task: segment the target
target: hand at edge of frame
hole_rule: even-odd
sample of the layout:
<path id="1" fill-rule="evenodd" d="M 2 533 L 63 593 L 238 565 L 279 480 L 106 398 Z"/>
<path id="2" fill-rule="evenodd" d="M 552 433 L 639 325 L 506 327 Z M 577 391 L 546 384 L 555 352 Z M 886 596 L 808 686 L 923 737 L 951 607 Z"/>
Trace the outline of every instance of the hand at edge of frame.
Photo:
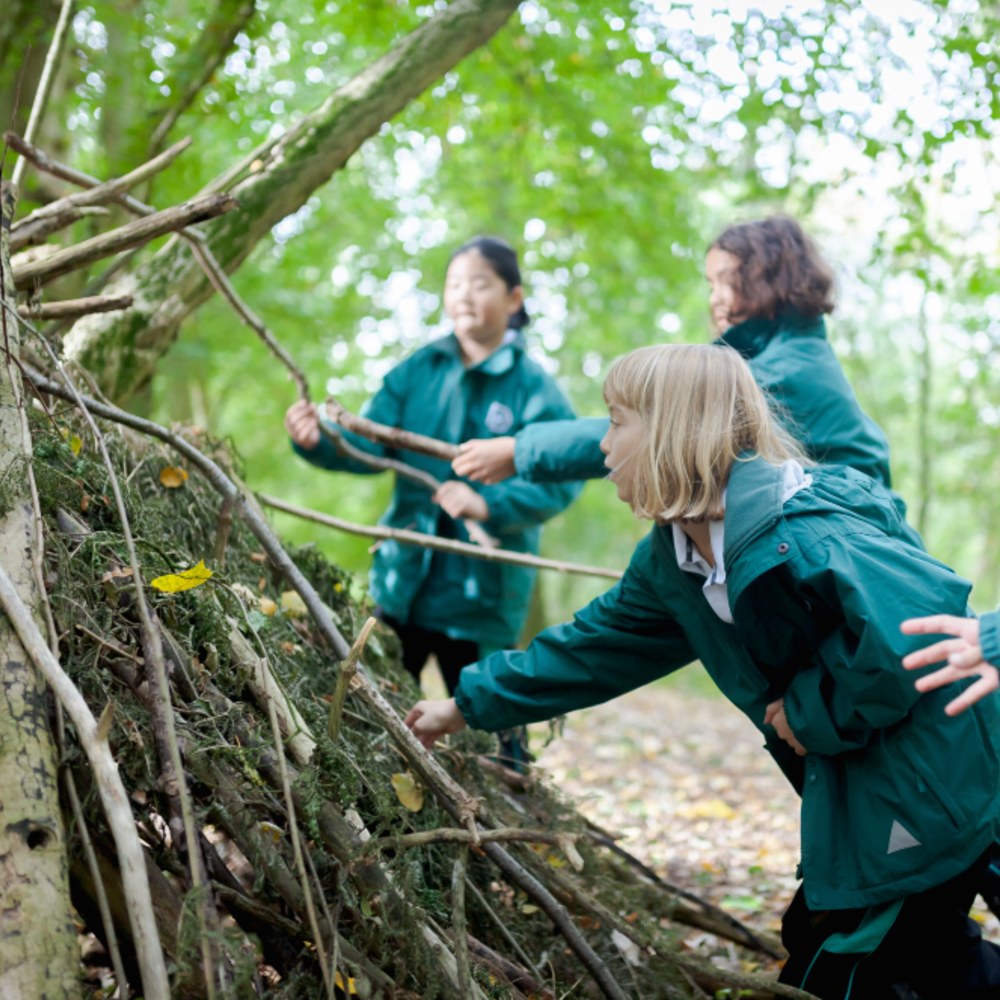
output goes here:
<path id="1" fill-rule="evenodd" d="M 908 670 L 918 669 L 947 660 L 946 666 L 917 680 L 914 687 L 921 692 L 931 691 L 956 681 L 978 675 L 979 679 L 945 707 L 946 715 L 955 716 L 1000 687 L 1000 673 L 997 668 L 984 660 L 979 642 L 979 619 L 945 615 L 936 615 L 904 621 L 900 627 L 902 632 L 909 635 L 926 634 L 934 635 L 945 634 L 955 638 L 941 640 L 906 656 L 901 663 Z"/>

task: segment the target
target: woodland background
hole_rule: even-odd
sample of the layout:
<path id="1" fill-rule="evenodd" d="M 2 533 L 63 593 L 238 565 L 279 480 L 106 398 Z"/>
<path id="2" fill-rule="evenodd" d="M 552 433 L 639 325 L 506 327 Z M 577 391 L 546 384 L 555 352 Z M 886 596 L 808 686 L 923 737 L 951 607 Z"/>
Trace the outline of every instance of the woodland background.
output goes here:
<path id="1" fill-rule="evenodd" d="M 556 375 L 581 414 L 601 414 L 601 379 L 615 356 L 652 340 L 702 340 L 710 335 L 703 252 L 724 224 L 781 210 L 804 220 L 838 270 L 839 306 L 830 323 L 831 339 L 864 406 L 890 434 L 895 482 L 932 552 L 975 582 L 973 604 L 982 612 L 1000 597 L 1000 464 L 994 461 L 1000 424 L 1000 290 L 997 275 L 997 16 L 971 0 L 874 0 L 864 2 L 573 2 L 528 0 L 501 31 L 390 122 L 297 212 L 280 222 L 234 275 L 234 285 L 305 368 L 316 393 L 325 385 L 355 410 L 399 358 L 445 329 L 439 294 L 449 252 L 478 231 L 504 235 L 520 249 L 533 321 L 528 335 L 533 356 Z M 166 206 L 191 196 L 259 142 L 282 133 L 395 40 L 432 15 L 436 5 L 368 0 L 121 0 L 80 5 L 39 146 L 95 176 L 117 176 L 144 159 L 154 129 L 170 111 L 181 111 L 165 142 L 192 135 L 195 146 L 157 179 L 147 199 Z M 190 420 L 236 442 L 251 487 L 370 524 L 385 506 L 392 480 L 319 474 L 291 455 L 281 421 L 294 389 L 261 345 L 216 296 L 187 320 L 150 381 L 117 393 L 131 408 L 161 421 Z M 606 484 L 597 482 L 545 532 L 543 554 L 622 568 L 646 526 L 633 522 Z M 9 0 L 0 23 L 0 121 L 7 123 L 28 40 L 35 42 L 26 77 L 39 71 L 59 6 L 52 0 Z M 545 575 L 534 624 L 563 619 L 602 588 L 600 581 Z M 312 540 L 348 570 L 367 567 L 367 543 L 278 517 L 278 527 L 290 540 Z M 82 291 L 83 277 L 68 277 L 58 297 Z M 197 77 L 214 59 L 219 66 L 199 88 Z M 30 208 L 33 178 L 21 203 Z"/>

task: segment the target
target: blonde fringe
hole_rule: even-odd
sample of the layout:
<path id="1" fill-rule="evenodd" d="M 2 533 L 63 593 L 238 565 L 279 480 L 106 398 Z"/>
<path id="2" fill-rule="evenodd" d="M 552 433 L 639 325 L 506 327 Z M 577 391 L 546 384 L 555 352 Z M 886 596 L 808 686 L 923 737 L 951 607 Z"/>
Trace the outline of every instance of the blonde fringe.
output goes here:
<path id="1" fill-rule="evenodd" d="M 641 446 L 626 461 L 632 464 L 632 506 L 636 517 L 660 522 L 720 520 L 724 517 L 724 493 L 733 464 L 745 453 L 777 466 L 792 457 L 805 465 L 811 464 L 797 443 L 776 419 L 763 390 L 758 386 L 745 360 L 734 350 L 722 345 L 668 344 L 639 348 L 615 362 L 604 384 L 605 401 L 638 411 L 646 430 Z"/>

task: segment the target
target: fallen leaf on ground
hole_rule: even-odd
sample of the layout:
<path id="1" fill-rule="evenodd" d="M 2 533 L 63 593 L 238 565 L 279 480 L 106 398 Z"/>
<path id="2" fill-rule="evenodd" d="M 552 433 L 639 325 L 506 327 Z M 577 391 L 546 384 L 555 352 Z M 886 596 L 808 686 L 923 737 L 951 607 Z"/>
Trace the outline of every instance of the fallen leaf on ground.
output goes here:
<path id="1" fill-rule="evenodd" d="M 391 782 L 402 805 L 410 811 L 418 812 L 422 809 L 424 797 L 423 789 L 417 784 L 410 774 L 397 773 L 392 775 Z"/>
<path id="2" fill-rule="evenodd" d="M 718 819 L 732 819 L 736 814 L 727 803 L 720 799 L 709 799 L 686 804 L 679 806 L 677 810 L 677 814 L 687 819 L 703 818 Z"/>
<path id="3" fill-rule="evenodd" d="M 171 466 L 167 466 L 160 471 L 160 481 L 163 486 L 169 488 L 179 488 L 189 478 L 187 472 L 183 469 Z"/>
<path id="4" fill-rule="evenodd" d="M 286 591 L 281 596 L 281 609 L 288 615 L 292 617 L 301 617 L 307 614 L 308 610 L 300 595 L 295 591 Z"/>
<path id="5" fill-rule="evenodd" d="M 188 590 L 200 586 L 213 576 L 212 571 L 206 567 L 202 559 L 197 565 L 178 574 L 170 574 L 159 577 L 151 581 L 151 586 L 165 593 L 174 593 Z"/>
<path id="6" fill-rule="evenodd" d="M 259 611 L 268 616 L 272 616 L 278 611 L 278 604 L 269 598 L 261 597 L 259 600 Z"/>

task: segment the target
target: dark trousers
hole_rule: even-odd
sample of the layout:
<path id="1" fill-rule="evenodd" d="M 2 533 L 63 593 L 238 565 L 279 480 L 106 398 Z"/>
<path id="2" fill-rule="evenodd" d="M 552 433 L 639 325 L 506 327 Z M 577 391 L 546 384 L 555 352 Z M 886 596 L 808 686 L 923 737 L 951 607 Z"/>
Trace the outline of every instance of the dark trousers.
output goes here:
<path id="1" fill-rule="evenodd" d="M 856 931 L 868 910 L 811 911 L 806 904 L 801 886 L 782 919 L 782 940 L 790 956 L 780 976 L 780 982 L 807 990 L 825 1000 L 846 1000 L 868 1000 L 1000 1000 L 1000 948 L 982 939 L 979 925 L 967 915 L 985 879 L 996 850 L 993 846 L 966 871 L 939 886 L 906 898 L 894 923 L 877 948 L 868 957 L 822 953 L 805 976 L 821 944 L 833 934 Z"/>
<path id="2" fill-rule="evenodd" d="M 449 694 L 454 694 L 462 668 L 480 659 L 479 645 L 471 641 L 452 639 L 442 632 L 431 631 L 415 625 L 402 623 L 379 610 L 375 614 L 396 632 L 402 643 L 404 668 L 419 682 L 420 674 L 430 655 L 435 655 Z"/>

